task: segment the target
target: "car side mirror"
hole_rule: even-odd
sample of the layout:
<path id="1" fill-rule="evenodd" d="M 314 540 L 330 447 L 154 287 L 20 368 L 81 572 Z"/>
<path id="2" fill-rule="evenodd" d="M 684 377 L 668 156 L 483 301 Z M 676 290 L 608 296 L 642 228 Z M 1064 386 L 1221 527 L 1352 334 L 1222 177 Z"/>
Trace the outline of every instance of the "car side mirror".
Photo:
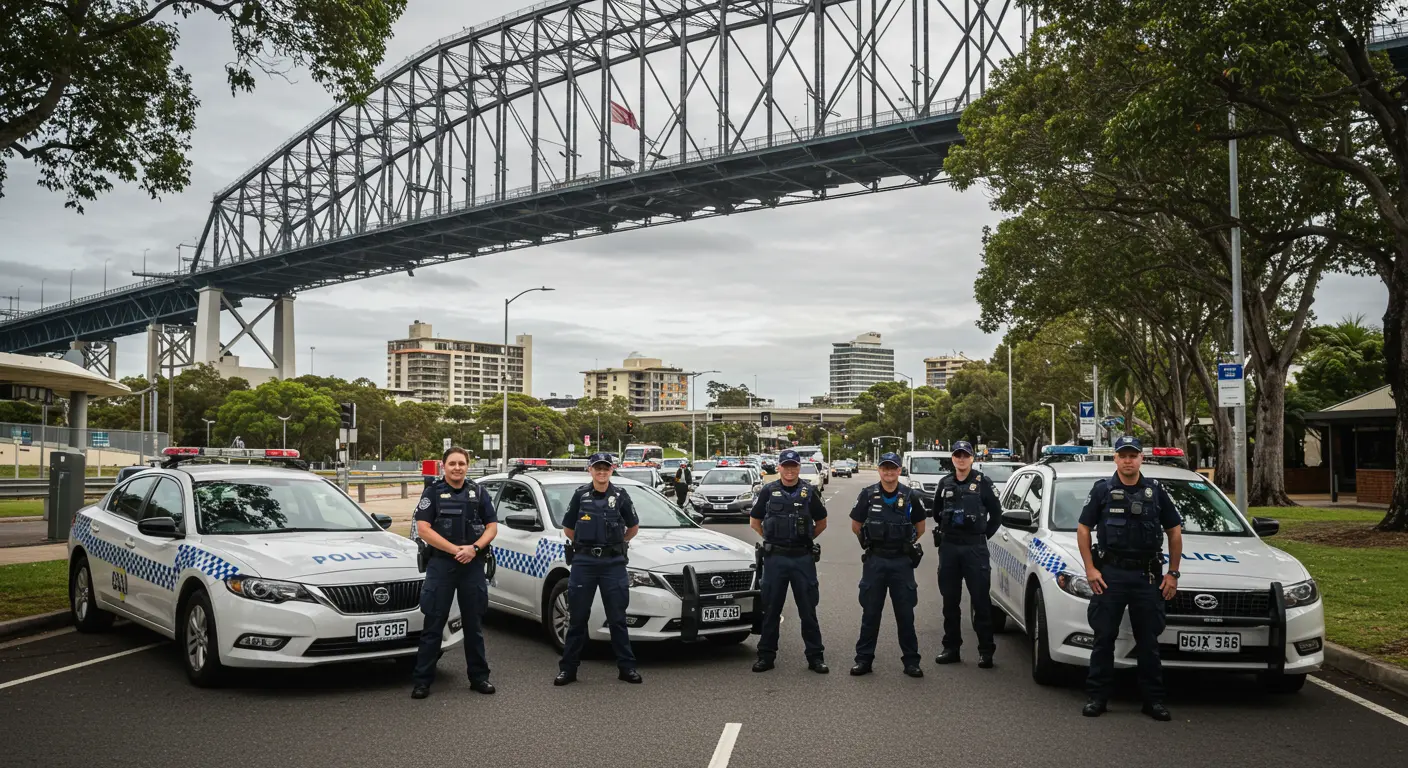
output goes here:
<path id="1" fill-rule="evenodd" d="M 378 525 L 384 530 L 389 529 L 393 522 L 392 516 L 377 513 L 372 515 L 373 518 Z"/>
<path id="2" fill-rule="evenodd" d="M 517 530 L 532 532 L 541 531 L 545 529 L 540 522 L 537 515 L 533 513 L 515 513 L 507 515 L 502 522 L 508 527 Z"/>
<path id="3" fill-rule="evenodd" d="M 170 517 L 155 517 L 144 519 L 138 522 L 138 530 L 141 534 L 154 537 L 176 539 L 185 537 L 179 530 L 175 520 Z"/>
<path id="4" fill-rule="evenodd" d="M 900 473 L 901 476 L 903 476 L 907 477 L 909 474 L 906 468 L 901 468 Z"/>
<path id="5" fill-rule="evenodd" d="M 1253 530 L 1260 537 L 1267 537 L 1275 535 L 1279 532 L 1280 525 L 1278 520 L 1272 518 L 1258 517 L 1252 517 Z"/>
<path id="6" fill-rule="evenodd" d="M 1001 523 L 1005 526 L 1025 529 L 1033 527 L 1034 523 L 1033 515 L 1028 510 L 1022 509 L 1009 509 L 1003 511 L 1001 515 Z"/>

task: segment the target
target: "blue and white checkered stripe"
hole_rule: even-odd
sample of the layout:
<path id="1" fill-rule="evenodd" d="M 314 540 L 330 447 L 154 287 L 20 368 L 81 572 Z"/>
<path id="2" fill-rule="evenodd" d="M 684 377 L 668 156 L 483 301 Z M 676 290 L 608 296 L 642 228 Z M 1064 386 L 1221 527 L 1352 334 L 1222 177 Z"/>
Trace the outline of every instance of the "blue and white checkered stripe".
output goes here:
<path id="1" fill-rule="evenodd" d="M 565 542 L 545 539 L 539 539 L 535 554 L 531 555 L 496 545 L 493 549 L 498 567 L 527 574 L 535 578 L 544 578 L 554 562 L 564 557 Z"/>
<path id="2" fill-rule="evenodd" d="M 174 564 L 169 565 L 150 559 L 100 538 L 91 531 L 91 518 L 86 515 L 77 515 L 72 530 L 73 539 L 82 545 L 90 558 L 95 558 L 123 570 L 130 576 L 138 578 L 168 590 L 175 591 L 177 577 L 188 568 L 193 568 L 213 578 L 222 580 L 239 572 L 239 568 L 216 555 L 196 546 L 184 543 L 178 546 Z"/>
<path id="3" fill-rule="evenodd" d="M 1038 538 L 1033 537 L 1029 542 L 1028 553 L 1028 560 L 1054 576 L 1066 569 L 1066 563 L 1058 551 Z"/>
<path id="4" fill-rule="evenodd" d="M 1026 565 L 1008 550 L 1000 545 L 990 549 L 992 558 L 1001 570 L 1020 581 L 1026 573 Z"/>

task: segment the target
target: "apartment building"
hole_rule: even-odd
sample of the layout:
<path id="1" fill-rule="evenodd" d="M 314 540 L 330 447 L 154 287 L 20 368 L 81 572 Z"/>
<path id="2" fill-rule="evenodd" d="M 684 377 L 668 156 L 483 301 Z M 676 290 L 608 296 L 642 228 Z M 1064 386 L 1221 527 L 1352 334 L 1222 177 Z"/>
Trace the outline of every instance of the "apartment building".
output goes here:
<path id="1" fill-rule="evenodd" d="M 631 412 L 682 410 L 688 407 L 688 377 L 683 369 L 664 363 L 661 359 L 645 357 L 634 351 L 621 366 L 584 371 L 584 397 L 609 400 L 616 396 L 626 397 Z"/>
<path id="2" fill-rule="evenodd" d="M 830 396 L 833 403 L 839 406 L 848 406 L 855 398 L 878 382 L 894 380 L 894 350 L 883 347 L 881 333 L 870 332 L 862 334 L 847 342 L 834 343 L 830 358 Z"/>
<path id="3" fill-rule="evenodd" d="M 518 335 L 512 344 L 447 339 L 434 337 L 431 324 L 417 320 L 409 328 L 409 338 L 387 341 L 387 389 L 409 392 L 408 400 L 453 405 L 476 406 L 502 392 L 506 375 L 508 392 L 532 395 L 532 335 Z"/>
<path id="4" fill-rule="evenodd" d="M 958 370 L 974 361 L 968 358 L 961 353 L 956 352 L 952 355 L 924 358 L 926 385 L 946 390 L 949 381 Z"/>

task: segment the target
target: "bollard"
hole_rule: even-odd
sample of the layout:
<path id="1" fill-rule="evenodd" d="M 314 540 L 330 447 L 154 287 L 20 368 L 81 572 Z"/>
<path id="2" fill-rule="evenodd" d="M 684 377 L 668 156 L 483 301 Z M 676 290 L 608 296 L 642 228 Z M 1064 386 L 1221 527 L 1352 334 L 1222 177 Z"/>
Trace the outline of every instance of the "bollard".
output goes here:
<path id="1" fill-rule="evenodd" d="M 408 483 L 403 481 L 400 485 L 401 497 L 402 499 L 408 498 Z"/>
<path id="2" fill-rule="evenodd" d="M 366 503 L 366 483 L 361 483 L 357 485 L 358 504 Z"/>

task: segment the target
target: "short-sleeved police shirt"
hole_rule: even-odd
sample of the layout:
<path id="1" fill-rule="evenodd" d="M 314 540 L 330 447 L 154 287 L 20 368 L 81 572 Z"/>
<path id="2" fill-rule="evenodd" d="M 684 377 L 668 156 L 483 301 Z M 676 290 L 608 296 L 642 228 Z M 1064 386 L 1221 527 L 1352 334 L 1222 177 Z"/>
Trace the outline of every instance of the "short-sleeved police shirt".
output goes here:
<path id="1" fill-rule="evenodd" d="M 789 487 L 777 481 L 765 485 L 759 494 L 750 515 L 752 519 L 764 520 L 767 500 L 771 494 L 779 489 L 789 494 L 797 492 L 799 487 L 806 488 L 808 513 L 815 522 L 827 518 L 827 513 L 820 491 L 813 485 L 799 480 L 797 485 Z"/>
<path id="2" fill-rule="evenodd" d="M 1079 523 L 1093 529 L 1098 525 L 1112 484 L 1120 486 L 1130 496 L 1140 493 L 1146 488 L 1151 488 L 1158 507 L 1160 527 L 1167 530 L 1181 525 L 1182 519 L 1166 489 L 1155 480 L 1141 476 L 1139 482 L 1133 485 L 1126 485 L 1116 476 L 1095 482 L 1079 517 Z"/>
<path id="3" fill-rule="evenodd" d="M 639 525 L 639 520 L 629 493 L 620 487 L 610 483 L 606 492 L 597 492 L 592 484 L 588 484 L 578 488 L 574 493 L 569 502 L 568 509 L 563 519 L 562 524 L 565 529 L 575 529 L 583 499 L 589 496 L 593 499 L 600 499 L 610 494 L 615 494 L 619 496 L 617 510 L 624 525 L 629 528 Z"/>
<path id="4" fill-rule="evenodd" d="M 920 505 L 914 504 L 911 489 L 901 483 L 893 493 L 886 493 L 881 489 L 882 500 L 887 504 L 895 504 L 899 496 L 904 496 L 904 514 L 911 524 L 916 524 L 922 522 L 926 519 L 926 513 Z M 859 493 L 856 502 L 849 515 L 850 519 L 857 522 L 865 522 L 868 517 L 870 503 L 872 497 L 873 487 L 867 487 Z"/>
<path id="5" fill-rule="evenodd" d="M 415 522 L 424 521 L 433 525 L 439 513 L 439 505 L 442 500 L 449 499 L 453 494 L 464 490 L 464 485 L 457 489 L 442 478 L 426 487 L 417 505 L 414 517 Z M 482 485 L 473 484 L 478 494 L 479 515 L 484 525 L 498 522 L 495 509 L 488 492 Z"/>

